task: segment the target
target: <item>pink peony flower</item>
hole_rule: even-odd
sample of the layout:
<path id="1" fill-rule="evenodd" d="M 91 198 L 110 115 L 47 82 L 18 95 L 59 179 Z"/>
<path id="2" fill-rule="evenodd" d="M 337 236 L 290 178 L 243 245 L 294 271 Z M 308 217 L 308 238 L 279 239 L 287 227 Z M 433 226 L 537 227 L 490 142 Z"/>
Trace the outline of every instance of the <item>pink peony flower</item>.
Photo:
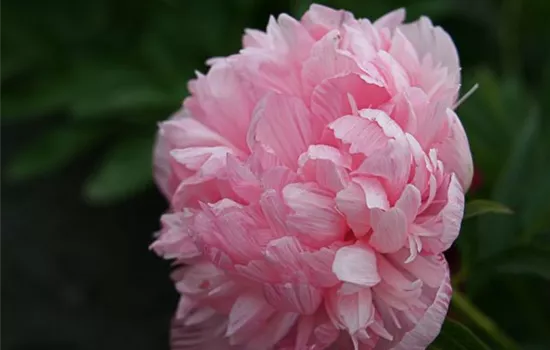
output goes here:
<path id="1" fill-rule="evenodd" d="M 284 14 L 270 19 L 266 32 L 247 30 L 239 54 L 209 60 L 210 71 L 188 84 L 191 94 L 184 102 L 182 110 L 161 125 L 155 153 L 155 174 L 158 185 L 171 202 L 171 211 L 162 217 L 162 229 L 151 248 L 167 259 L 175 259 L 178 268 L 173 276 L 181 298 L 173 324 L 172 343 L 173 349 L 424 349 L 435 338 L 445 317 L 451 294 L 448 268 L 442 252 L 448 249 L 459 233 L 464 204 L 464 192 L 472 180 L 472 159 L 464 130 L 453 109 L 460 85 L 460 69 L 456 50 L 449 35 L 426 18 L 404 25 L 405 10 L 394 11 L 372 23 L 366 19 L 355 19 L 352 14 L 313 4 L 299 22 Z"/>

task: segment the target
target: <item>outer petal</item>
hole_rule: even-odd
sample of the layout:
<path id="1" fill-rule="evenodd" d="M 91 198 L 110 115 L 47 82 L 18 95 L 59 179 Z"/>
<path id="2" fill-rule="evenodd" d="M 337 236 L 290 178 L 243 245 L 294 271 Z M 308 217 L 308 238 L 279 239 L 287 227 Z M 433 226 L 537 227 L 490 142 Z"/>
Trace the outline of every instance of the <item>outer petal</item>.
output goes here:
<path id="1" fill-rule="evenodd" d="M 183 320 L 173 319 L 171 323 L 170 345 L 172 350 L 236 350 L 236 348 L 230 345 L 227 339 L 223 337 L 223 333 L 225 326 L 225 317 L 217 316 L 199 325 L 187 326 Z"/>
<path id="2" fill-rule="evenodd" d="M 392 29 L 396 27 L 402 23 L 405 19 L 406 12 L 404 8 L 400 8 L 389 13 L 381 17 L 374 22 L 374 25 L 378 28 L 388 28 Z"/>
<path id="3" fill-rule="evenodd" d="M 454 172 L 456 175 L 463 189 L 467 191 L 472 181 L 473 175 L 473 162 L 467 137 L 463 127 L 457 115 L 452 110 L 448 109 L 447 112 L 447 116 L 450 122 L 450 132 L 448 138 L 443 141 L 438 147 L 439 152 L 438 157 L 443 162 L 446 171 Z"/>
<path id="4" fill-rule="evenodd" d="M 170 199 L 182 179 L 174 174 L 174 170 L 172 169 L 170 153 L 173 149 L 181 149 L 189 147 L 209 147 L 220 146 L 233 147 L 228 141 L 207 127 L 191 117 L 187 111 L 183 110 L 176 114 L 169 120 L 160 124 L 154 152 L 154 175 L 156 183 L 165 195 Z"/>
<path id="5" fill-rule="evenodd" d="M 447 272 L 441 284 L 437 290 L 435 297 L 432 303 L 427 309 L 423 316 L 416 324 L 413 329 L 407 332 L 395 347 L 396 350 L 421 350 L 426 349 L 429 344 L 434 340 L 439 333 L 442 325 L 445 319 L 452 294 L 452 288 L 450 282 L 448 267 Z"/>
<path id="6" fill-rule="evenodd" d="M 355 21 L 352 13 L 342 10 L 337 10 L 318 4 L 312 4 L 307 12 L 302 17 L 301 21 L 313 37 L 318 40 L 328 32 L 334 29 L 337 29 L 346 23 Z"/>
<path id="7" fill-rule="evenodd" d="M 400 25 L 400 29 L 413 45 L 421 58 L 429 54 L 436 63 L 440 63 L 444 66 L 448 68 L 450 74 L 459 74 L 459 60 L 457 50 L 450 36 L 441 27 L 433 25 L 429 18 L 425 17 L 421 17 L 418 21 L 408 24 Z"/>
<path id="8" fill-rule="evenodd" d="M 184 105 L 196 119 L 228 140 L 242 151 L 246 151 L 245 137 L 248 129 L 253 109 L 257 101 L 255 94 L 236 70 L 231 60 L 227 59 L 217 60 L 206 76 L 199 75 L 197 79 L 190 84 L 192 95 L 184 101 Z"/>

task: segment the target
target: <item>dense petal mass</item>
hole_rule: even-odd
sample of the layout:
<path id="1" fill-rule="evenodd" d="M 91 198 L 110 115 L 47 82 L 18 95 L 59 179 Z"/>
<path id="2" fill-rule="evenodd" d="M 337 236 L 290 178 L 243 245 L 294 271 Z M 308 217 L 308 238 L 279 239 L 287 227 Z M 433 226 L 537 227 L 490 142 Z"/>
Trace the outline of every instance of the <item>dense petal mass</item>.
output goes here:
<path id="1" fill-rule="evenodd" d="M 151 248 L 164 258 L 175 260 L 176 268 L 172 276 L 181 297 L 172 325 L 172 348 L 176 350 L 204 349 L 289 350 L 425 349 L 438 334 L 447 311 L 451 294 L 448 267 L 441 253 L 450 247 L 459 233 L 464 207 L 464 194 L 472 180 L 472 159 L 465 131 L 454 110 L 460 79 L 458 54 L 449 35 L 426 18 L 404 25 L 405 12 L 402 8 L 373 21 L 355 18 L 351 13 L 313 4 L 299 21 L 285 14 L 270 18 L 266 31 L 247 30 L 243 38 L 243 49 L 236 55 L 208 60 L 209 71 L 189 83 L 190 96 L 185 99 L 182 110 L 160 125 L 154 153 L 155 182 L 170 202 L 170 210 L 161 219 L 162 226 Z"/>

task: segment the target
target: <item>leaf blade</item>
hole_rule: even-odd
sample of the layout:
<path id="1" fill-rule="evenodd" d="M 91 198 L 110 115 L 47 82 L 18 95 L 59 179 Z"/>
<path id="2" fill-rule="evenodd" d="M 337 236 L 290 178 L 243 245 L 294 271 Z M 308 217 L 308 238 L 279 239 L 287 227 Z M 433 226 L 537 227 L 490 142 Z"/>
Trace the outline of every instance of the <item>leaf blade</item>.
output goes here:
<path id="1" fill-rule="evenodd" d="M 464 219 L 468 219 L 477 216 L 489 213 L 500 214 L 513 214 L 512 210 L 506 206 L 500 203 L 494 201 L 478 199 L 479 200 L 473 200 L 467 203 L 465 210 Z"/>
<path id="2" fill-rule="evenodd" d="M 481 340 L 469 329 L 464 325 L 448 317 L 443 325 L 439 335 L 429 347 L 429 349 L 436 350 L 436 349 L 449 350 L 489 350 L 489 347 Z"/>

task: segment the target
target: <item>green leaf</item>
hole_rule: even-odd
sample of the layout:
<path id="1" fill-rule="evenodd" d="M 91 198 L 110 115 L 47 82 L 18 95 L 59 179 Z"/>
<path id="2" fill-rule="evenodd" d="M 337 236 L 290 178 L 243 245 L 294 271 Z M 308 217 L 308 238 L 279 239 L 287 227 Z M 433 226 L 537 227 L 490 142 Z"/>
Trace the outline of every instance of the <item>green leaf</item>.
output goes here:
<path id="1" fill-rule="evenodd" d="M 529 193 L 529 187 L 533 174 L 527 170 L 529 165 L 533 164 L 533 157 L 538 153 L 540 120 L 536 114 L 533 114 L 525 120 L 523 126 L 516 136 L 506 163 L 494 185 L 491 199 L 514 208 L 521 217 L 525 200 L 525 193 Z M 520 242 L 522 229 L 520 220 L 515 215 L 506 217 L 491 215 L 486 215 L 479 219 L 479 258 L 483 259 L 506 250 Z"/>
<path id="2" fill-rule="evenodd" d="M 472 331 L 462 324 L 457 321 L 448 318 L 443 325 L 439 335 L 429 347 L 429 349 L 436 350 L 489 350 L 489 347 L 475 335 Z"/>
<path id="3" fill-rule="evenodd" d="M 489 276 L 495 273 L 502 274 L 526 274 L 538 276 L 545 279 L 550 280 L 550 248 L 542 246 L 528 246 L 524 247 L 517 247 L 504 252 L 492 258 L 479 263 L 479 267 L 476 272 L 480 278 L 483 276 Z"/>
<path id="4" fill-rule="evenodd" d="M 152 184 L 152 166 L 151 162 L 153 142 L 151 137 L 134 137 L 122 141 L 116 144 L 108 153 L 105 157 L 99 170 L 89 179 L 85 185 L 84 192 L 85 197 L 93 203 L 100 204 L 105 204 L 125 199 L 134 194 L 145 189 Z"/>
<path id="5" fill-rule="evenodd" d="M 81 154 L 97 144 L 97 143 L 105 133 L 102 129 L 88 126 L 82 126 L 66 125 L 45 133 L 32 142 L 21 153 L 17 154 L 11 163 L 9 164 L 7 174 L 9 179 L 16 180 L 26 180 L 40 175 L 49 174 L 67 164 Z"/>
<path id="6" fill-rule="evenodd" d="M 509 208 L 497 202 L 492 201 L 488 200 L 472 200 L 466 204 L 465 210 L 464 219 L 466 219 L 485 214 L 489 213 L 500 214 L 513 214 L 513 211 Z"/>

